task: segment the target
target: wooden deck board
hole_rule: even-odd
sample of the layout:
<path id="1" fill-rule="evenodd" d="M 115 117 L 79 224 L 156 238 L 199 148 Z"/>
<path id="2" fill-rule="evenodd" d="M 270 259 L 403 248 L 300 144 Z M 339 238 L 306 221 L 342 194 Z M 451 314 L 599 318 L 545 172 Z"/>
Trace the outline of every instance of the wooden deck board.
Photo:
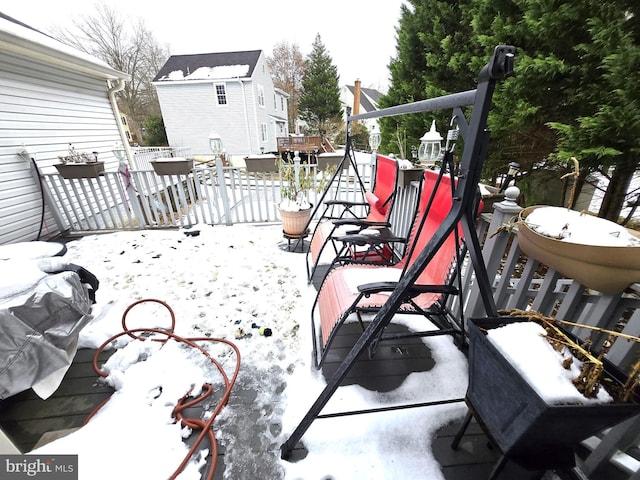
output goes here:
<path id="1" fill-rule="evenodd" d="M 21 452 L 31 451 L 44 433 L 80 427 L 90 413 L 99 405 L 111 396 L 113 389 L 105 384 L 100 382 L 92 367 L 92 362 L 94 351 L 89 349 L 81 349 L 77 353 L 60 386 L 52 396 L 46 400 L 41 399 L 30 389 L 15 395 L 0 402 L 0 426 Z M 100 362 L 104 362 L 113 352 L 105 351 L 100 356 Z"/>
<path id="2" fill-rule="evenodd" d="M 31 391 L 23 392 L 0 403 L 0 425 L 22 452 L 30 451 L 45 432 L 71 429 L 81 426 L 89 413 L 99 404 L 110 397 L 112 390 L 107 386 L 99 382 L 91 366 L 93 352 L 89 350 L 80 350 L 60 387 L 50 399 L 42 400 Z M 382 391 L 391 391 L 402 383 L 411 372 L 429 370 L 435 364 L 429 350 L 418 337 L 382 343 L 372 359 L 365 353 L 351 371 L 344 384 L 359 384 L 368 389 Z M 451 442 L 458 429 L 456 424 L 446 426 L 436 433 L 436 438 L 432 440 L 434 456 L 441 465 L 446 480 L 477 480 L 487 478 L 500 452 L 490 448 L 488 439 L 473 421 L 458 450 L 451 450 Z M 346 325 L 341 331 L 323 369 L 323 374 L 327 376 L 333 373 L 362 331 L 358 323 Z M 229 401 L 232 405 L 247 406 L 247 423 L 257 425 L 257 419 L 263 412 L 253 409 L 258 393 L 252 384 L 240 381 L 236 384 Z M 258 475 L 265 463 L 274 451 L 266 451 L 260 437 L 260 432 L 237 433 L 255 454 L 246 467 L 247 478 L 252 478 L 253 473 Z M 218 463 L 214 479 L 219 480 L 223 479 L 226 450 L 222 443 L 218 442 Z M 388 330 L 396 332 L 403 331 L 406 327 L 391 325 Z M 293 458 L 304 456 L 304 451 L 293 452 Z M 111 352 L 104 352 L 101 362 L 105 360 Z M 271 425 L 265 428 L 279 429 L 278 425 Z M 194 410 L 191 415 L 198 416 L 200 411 Z"/>

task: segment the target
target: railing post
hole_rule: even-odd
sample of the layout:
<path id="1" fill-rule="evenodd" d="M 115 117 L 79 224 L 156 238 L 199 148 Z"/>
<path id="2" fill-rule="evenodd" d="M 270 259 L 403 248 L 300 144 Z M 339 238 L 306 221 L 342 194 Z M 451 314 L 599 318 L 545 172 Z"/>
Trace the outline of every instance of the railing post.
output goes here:
<path id="1" fill-rule="evenodd" d="M 482 249 L 482 254 L 490 281 L 493 282 L 497 273 L 507 245 L 511 232 L 503 227 L 511 222 L 512 218 L 523 209 L 515 202 L 521 191 L 516 187 L 508 187 L 505 192 L 505 200 L 493 205 L 494 210 L 491 219 L 487 232 L 487 236 Z M 484 306 L 480 296 L 479 288 L 474 288 L 469 295 L 466 311 L 466 317 L 471 318 L 480 316 L 484 314 Z"/>
<path id="2" fill-rule="evenodd" d="M 224 172 L 222 159 L 217 154 L 216 156 L 215 162 L 216 168 L 216 175 L 218 179 L 218 184 L 220 196 L 222 202 L 225 219 L 225 224 L 229 226 L 233 225 L 229 200 L 227 195 L 226 180 Z"/>

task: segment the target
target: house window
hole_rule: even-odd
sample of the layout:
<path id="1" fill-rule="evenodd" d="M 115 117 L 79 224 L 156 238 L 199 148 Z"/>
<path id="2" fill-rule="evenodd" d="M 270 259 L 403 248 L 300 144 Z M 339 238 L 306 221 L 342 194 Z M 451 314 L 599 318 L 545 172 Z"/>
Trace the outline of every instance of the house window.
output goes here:
<path id="1" fill-rule="evenodd" d="M 275 93 L 274 92 L 273 99 L 274 110 L 277 110 L 277 98 Z"/>
<path id="2" fill-rule="evenodd" d="M 268 140 L 268 136 L 267 125 L 266 123 L 262 123 L 261 126 L 261 138 L 262 142 L 267 142 Z"/>
<path id="3" fill-rule="evenodd" d="M 262 107 L 266 106 L 265 105 L 264 87 L 262 85 L 258 85 L 257 89 L 258 91 L 258 104 Z"/>
<path id="4" fill-rule="evenodd" d="M 216 84 L 215 87 L 217 102 L 218 105 L 226 105 L 227 103 L 227 97 L 225 84 Z"/>
<path id="5" fill-rule="evenodd" d="M 284 113 L 285 109 L 285 106 L 284 97 L 280 97 L 281 105 L 281 109 Z"/>

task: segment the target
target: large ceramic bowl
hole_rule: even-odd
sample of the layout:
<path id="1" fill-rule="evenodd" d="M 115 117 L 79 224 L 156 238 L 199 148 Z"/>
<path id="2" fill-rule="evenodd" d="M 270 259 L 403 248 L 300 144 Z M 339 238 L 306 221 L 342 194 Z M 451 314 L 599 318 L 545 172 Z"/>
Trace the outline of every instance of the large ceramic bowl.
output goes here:
<path id="1" fill-rule="evenodd" d="M 518 240 L 520 247 L 525 254 L 556 270 L 563 275 L 573 279 L 587 287 L 601 292 L 605 294 L 619 294 L 632 284 L 640 281 L 640 246 L 612 246 L 588 245 L 561 240 L 538 233 L 527 223 L 527 218 L 536 208 L 553 208 L 555 207 L 532 206 L 521 210 L 518 228 Z M 592 218 L 594 233 L 602 228 L 602 219 L 585 216 L 585 222 Z M 630 234 L 640 239 L 640 232 L 626 229 Z"/>

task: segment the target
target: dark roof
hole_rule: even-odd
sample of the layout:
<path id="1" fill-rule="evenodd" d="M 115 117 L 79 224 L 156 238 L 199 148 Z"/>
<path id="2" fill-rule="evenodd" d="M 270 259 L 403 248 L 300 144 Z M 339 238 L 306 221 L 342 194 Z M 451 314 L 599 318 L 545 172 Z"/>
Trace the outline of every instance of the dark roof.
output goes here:
<path id="1" fill-rule="evenodd" d="M 377 110 L 377 106 L 379 99 L 382 95 L 379 91 L 369 88 L 362 88 L 361 86 L 360 104 L 365 110 L 367 112 L 371 112 Z M 355 97 L 355 86 L 351 85 L 346 86 L 351 92 Z"/>
<path id="2" fill-rule="evenodd" d="M 212 68 L 216 67 L 238 65 L 247 65 L 250 67 L 245 77 L 251 77 L 262 50 L 229 52 L 183 55 L 172 55 L 161 68 L 153 80 L 154 81 L 168 81 L 167 75 L 175 71 L 181 70 L 185 77 L 191 74 L 199 68 L 206 67 Z"/>
<path id="3" fill-rule="evenodd" d="M 29 29 L 36 32 L 49 37 L 52 38 L 51 36 L 16 19 L 12 17 L 1 12 L 0 13 L 0 18 L 2 18 L 16 24 Z"/>

